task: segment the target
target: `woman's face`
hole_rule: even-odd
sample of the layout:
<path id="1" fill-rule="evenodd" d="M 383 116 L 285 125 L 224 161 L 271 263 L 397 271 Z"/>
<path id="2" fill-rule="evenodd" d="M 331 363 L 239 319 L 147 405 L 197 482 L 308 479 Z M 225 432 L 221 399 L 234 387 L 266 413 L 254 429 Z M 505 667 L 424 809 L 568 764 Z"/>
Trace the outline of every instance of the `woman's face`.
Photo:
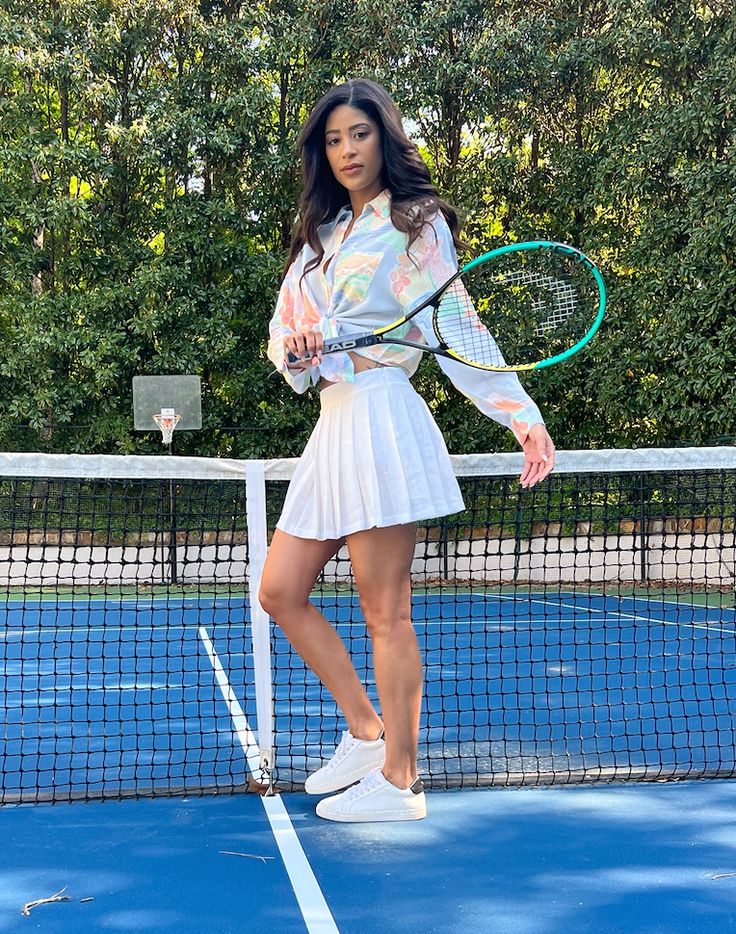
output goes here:
<path id="1" fill-rule="evenodd" d="M 374 198 L 383 188 L 381 177 L 383 162 L 380 128 L 365 112 L 348 105 L 340 105 L 331 112 L 325 125 L 325 143 L 327 158 L 335 178 L 352 194 L 362 193 Z"/>

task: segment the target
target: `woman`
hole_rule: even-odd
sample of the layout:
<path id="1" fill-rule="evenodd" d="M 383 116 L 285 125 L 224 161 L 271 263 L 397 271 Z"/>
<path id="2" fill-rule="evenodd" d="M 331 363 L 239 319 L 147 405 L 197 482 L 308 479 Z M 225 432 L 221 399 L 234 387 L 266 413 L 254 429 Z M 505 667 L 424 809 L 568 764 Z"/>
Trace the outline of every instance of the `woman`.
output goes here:
<path id="1" fill-rule="evenodd" d="M 431 294 L 457 268 L 458 224 L 456 212 L 440 199 L 417 149 L 404 133 L 399 112 L 384 89 L 369 80 L 352 80 L 329 91 L 318 103 L 304 126 L 300 141 L 304 185 L 299 217 L 270 332 L 268 356 L 298 394 L 315 384 L 320 392 L 321 414 L 291 482 L 263 572 L 259 599 L 305 662 L 331 692 L 349 725 L 332 759 L 306 780 L 307 793 L 341 792 L 318 802 L 317 815 L 339 821 L 415 820 L 426 816 L 425 796 L 416 769 L 422 686 L 421 656 L 411 619 L 410 569 L 418 521 L 460 511 L 464 507 L 443 439 L 428 409 L 409 384 L 422 352 L 393 344 L 322 356 L 323 339 L 341 334 L 367 333 L 398 318 Z M 539 483 L 553 467 L 554 447 L 537 408 L 513 374 L 492 374 L 439 358 L 440 365 L 460 391 L 488 415 L 513 430 L 525 454 L 521 485 Z M 372 641 L 380 716 L 372 705 L 337 632 L 308 600 L 318 574 L 343 543 L 347 543 L 364 618 Z M 406 337 L 415 340 L 431 335 L 431 318 L 423 313 L 406 325 Z"/>

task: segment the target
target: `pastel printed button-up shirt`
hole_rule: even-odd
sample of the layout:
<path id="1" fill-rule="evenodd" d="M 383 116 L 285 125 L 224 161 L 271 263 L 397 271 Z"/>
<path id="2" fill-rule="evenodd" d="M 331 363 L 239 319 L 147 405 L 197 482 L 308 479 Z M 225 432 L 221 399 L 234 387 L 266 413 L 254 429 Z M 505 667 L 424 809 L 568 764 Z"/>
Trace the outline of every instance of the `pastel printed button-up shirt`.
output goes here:
<path id="1" fill-rule="evenodd" d="M 305 266 L 316 254 L 306 243 L 285 276 L 270 325 L 269 357 L 295 391 L 301 393 L 321 378 L 334 382 L 354 380 L 353 362 L 346 351 L 323 355 L 319 365 L 302 370 L 289 370 L 284 352 L 284 336 L 306 329 L 319 330 L 325 338 L 354 334 L 366 334 L 397 319 L 428 298 L 459 266 L 451 232 L 443 215 L 439 212 L 407 252 L 408 236 L 393 226 L 390 215 L 390 194 L 387 189 L 366 205 L 346 239 L 345 234 L 353 215 L 349 207 L 342 209 L 334 220 L 319 227 L 319 234 L 325 253 L 321 263 L 301 279 Z M 497 373 L 475 369 L 452 359 L 437 356 L 439 365 L 456 387 L 484 413 L 512 430 L 521 444 L 531 427 L 544 419 L 514 373 Z M 411 378 L 418 366 L 422 351 L 389 343 L 352 351 L 386 365 L 401 366 Z M 422 343 L 435 343 L 431 308 L 421 313 L 391 334 Z"/>

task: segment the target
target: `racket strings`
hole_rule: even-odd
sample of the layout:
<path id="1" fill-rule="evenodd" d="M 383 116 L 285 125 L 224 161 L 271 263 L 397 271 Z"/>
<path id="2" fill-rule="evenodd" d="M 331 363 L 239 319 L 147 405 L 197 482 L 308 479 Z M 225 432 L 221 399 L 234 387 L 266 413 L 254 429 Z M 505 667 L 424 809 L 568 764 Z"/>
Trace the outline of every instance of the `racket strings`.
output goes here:
<path id="1" fill-rule="evenodd" d="M 532 287 L 532 309 L 538 320 L 535 330 L 536 336 L 544 336 L 545 333 L 558 328 L 561 324 L 574 315 L 578 307 L 578 295 L 576 287 L 570 280 L 532 270 L 516 270 L 500 277 L 509 286 Z"/>
<path id="2" fill-rule="evenodd" d="M 435 328 L 441 340 L 463 358 L 487 366 L 505 366 L 506 362 L 496 341 L 481 317 L 482 312 L 487 316 L 488 311 L 482 298 L 473 299 L 463 282 L 458 279 L 450 287 L 444 295 L 435 315 Z"/>
<path id="3" fill-rule="evenodd" d="M 579 262 L 540 252 L 516 254 L 499 262 L 482 263 L 453 283 L 443 297 L 435 313 L 435 330 L 442 341 L 464 360 L 483 366 L 505 368 L 507 358 L 515 364 L 531 363 L 559 352 L 574 343 L 587 328 L 594 303 L 591 278 Z"/>

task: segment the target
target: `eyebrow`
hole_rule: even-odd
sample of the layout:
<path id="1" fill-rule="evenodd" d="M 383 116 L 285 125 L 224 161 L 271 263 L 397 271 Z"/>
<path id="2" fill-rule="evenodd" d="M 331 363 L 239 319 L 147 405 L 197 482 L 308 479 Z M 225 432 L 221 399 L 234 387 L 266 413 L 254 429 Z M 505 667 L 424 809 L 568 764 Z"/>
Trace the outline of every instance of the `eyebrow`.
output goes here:
<path id="1" fill-rule="evenodd" d="M 360 127 L 364 126 L 370 128 L 370 125 L 366 122 L 361 122 L 349 127 L 347 131 L 352 131 Z M 338 129 L 325 129 L 325 135 L 332 133 L 338 133 L 341 131 Z"/>

